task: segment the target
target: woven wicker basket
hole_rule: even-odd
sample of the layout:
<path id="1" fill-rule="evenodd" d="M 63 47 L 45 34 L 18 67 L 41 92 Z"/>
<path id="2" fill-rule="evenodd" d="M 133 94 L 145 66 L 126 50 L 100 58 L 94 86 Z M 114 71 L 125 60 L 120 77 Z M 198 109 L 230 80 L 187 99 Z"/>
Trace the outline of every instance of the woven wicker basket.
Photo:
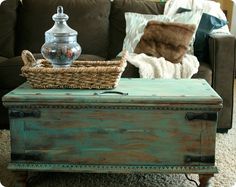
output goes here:
<path id="1" fill-rule="evenodd" d="M 22 53 L 22 58 L 25 65 L 21 68 L 22 76 L 26 77 L 31 87 L 36 88 L 68 88 L 91 89 L 111 89 L 116 87 L 124 70 L 126 66 L 126 53 L 123 53 L 123 55 L 120 59 L 113 61 L 74 61 L 70 67 L 64 68 L 53 68 L 51 64 L 45 59 L 41 59 L 36 61 L 33 55 L 29 51 L 25 50 Z"/>

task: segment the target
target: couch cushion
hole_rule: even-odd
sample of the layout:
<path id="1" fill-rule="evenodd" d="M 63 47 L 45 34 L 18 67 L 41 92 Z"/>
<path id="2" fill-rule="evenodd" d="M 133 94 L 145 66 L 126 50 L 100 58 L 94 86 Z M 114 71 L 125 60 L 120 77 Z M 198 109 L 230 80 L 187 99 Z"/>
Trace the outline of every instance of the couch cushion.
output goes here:
<path id="1" fill-rule="evenodd" d="M 0 56 L 9 57 L 13 57 L 14 55 L 14 49 L 15 35 L 14 28 L 15 30 L 16 16 L 16 11 L 18 4 L 18 0 L 5 0 L 7 1 L 3 1 L 0 5 Z"/>
<path id="2" fill-rule="evenodd" d="M 0 89 L 13 89 L 20 85 L 22 83 L 26 81 L 26 80 L 24 77 L 20 76 L 21 72 L 21 67 L 23 66 L 23 62 L 21 58 L 21 56 L 17 56 L 1 62 L 0 63 Z M 34 54 L 35 59 L 42 58 L 42 55 L 40 54 Z"/>
<path id="3" fill-rule="evenodd" d="M 100 55 L 98 56 L 107 57 L 107 53 L 109 36 L 109 25 L 110 1 L 106 0 L 72 0 L 68 1 L 64 0 L 48 0 L 44 1 L 34 0 L 23 0 L 23 4 L 19 9 L 19 18 L 17 22 L 17 54 L 19 55 L 23 49 L 27 49 L 33 52 L 40 52 L 40 49 L 44 42 L 44 33 L 53 26 L 54 22 L 52 19 L 52 15 L 56 13 L 56 9 L 59 5 L 63 6 L 65 14 L 69 15 L 68 25 L 72 28 L 78 32 L 78 42 L 82 48 L 82 53 Z"/>
<path id="4" fill-rule="evenodd" d="M 103 61 L 106 59 L 104 58 L 99 56 L 86 54 L 82 54 L 82 56 L 81 54 L 77 60 L 84 61 Z"/>
<path id="5" fill-rule="evenodd" d="M 13 89 L 15 88 L 19 85 L 25 81 L 25 79 L 24 78 L 20 76 L 21 70 L 20 70 L 23 63 L 20 56 L 18 57 L 11 58 L 7 60 L 0 63 L 0 89 Z"/>
<path id="6" fill-rule="evenodd" d="M 8 60 L 8 58 L 0 56 L 0 63 L 4 61 Z"/>
<path id="7" fill-rule="evenodd" d="M 127 65 L 123 73 L 122 72 L 122 77 L 127 78 L 138 78 L 140 77 L 139 72 L 139 68 L 135 67 L 135 66 L 128 62 L 127 61 Z"/>
<path id="8" fill-rule="evenodd" d="M 144 14 L 154 14 L 159 15 L 157 14 L 162 14 L 164 10 L 164 5 L 163 3 L 147 0 L 114 0 L 112 3 L 110 17 L 110 41 L 108 55 L 109 59 L 113 58 L 122 50 L 123 42 L 126 33 L 125 30 L 126 26 L 124 13 L 127 12 L 134 12 Z"/>
<path id="9" fill-rule="evenodd" d="M 212 84 L 212 71 L 208 63 L 200 63 L 200 65 L 198 73 L 195 74 L 195 76 L 194 74 L 192 78 L 198 78 L 205 79 L 211 86 Z"/>

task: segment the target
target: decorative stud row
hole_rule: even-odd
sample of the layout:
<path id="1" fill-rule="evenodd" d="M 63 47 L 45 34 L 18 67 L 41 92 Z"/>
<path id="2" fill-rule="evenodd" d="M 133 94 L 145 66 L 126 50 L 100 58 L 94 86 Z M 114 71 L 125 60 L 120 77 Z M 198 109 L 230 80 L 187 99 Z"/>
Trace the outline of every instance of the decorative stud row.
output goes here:
<path id="1" fill-rule="evenodd" d="M 10 105 L 12 106 L 8 106 L 8 108 L 13 109 L 24 109 L 31 108 L 29 109 L 35 108 L 33 109 L 44 108 L 65 109 L 110 109 L 108 110 L 112 109 L 117 110 L 121 109 L 138 110 L 164 110 L 181 111 L 185 110 L 187 111 L 191 110 L 192 111 L 216 111 L 220 110 L 218 108 L 200 107 L 193 107 L 189 106 L 189 107 L 184 106 L 180 107 L 166 106 L 108 106 L 110 105 L 106 106 L 88 105 Z"/>
<path id="2" fill-rule="evenodd" d="M 168 173 L 217 173 L 217 168 L 214 166 L 140 166 L 118 165 L 93 165 L 71 164 L 56 164 L 36 163 L 10 163 L 8 168 L 14 170 L 34 170 L 55 171 L 76 171 L 80 172 L 84 171 L 93 172 L 122 172 L 126 173 L 135 172 L 147 172 Z"/>

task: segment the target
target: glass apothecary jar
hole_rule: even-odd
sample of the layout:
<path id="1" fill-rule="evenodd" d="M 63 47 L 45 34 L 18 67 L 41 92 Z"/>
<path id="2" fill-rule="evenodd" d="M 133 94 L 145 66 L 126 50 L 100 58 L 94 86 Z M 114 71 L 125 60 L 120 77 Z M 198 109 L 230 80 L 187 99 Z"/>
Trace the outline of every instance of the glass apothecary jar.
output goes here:
<path id="1" fill-rule="evenodd" d="M 78 33 L 74 30 L 69 27 L 66 22 L 69 18 L 68 15 L 64 14 L 63 11 L 63 7 L 58 5 L 57 9 L 57 13 L 52 16 L 52 18 L 55 22 L 54 26 L 49 30 L 45 32 L 45 42 L 41 48 L 41 52 L 44 58 L 48 60 L 48 61 L 52 63 L 53 67 L 69 67 L 75 59 L 76 59 L 80 56 L 81 52 L 81 47 L 77 42 L 77 37 Z"/>

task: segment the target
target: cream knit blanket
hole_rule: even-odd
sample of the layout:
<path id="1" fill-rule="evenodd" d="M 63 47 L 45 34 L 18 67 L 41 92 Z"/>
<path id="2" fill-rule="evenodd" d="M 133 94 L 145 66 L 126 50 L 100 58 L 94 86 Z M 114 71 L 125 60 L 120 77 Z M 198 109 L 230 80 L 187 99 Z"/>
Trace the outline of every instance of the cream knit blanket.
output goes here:
<path id="1" fill-rule="evenodd" d="M 143 53 L 139 54 L 132 53 L 128 53 L 127 56 L 127 61 L 134 65 L 135 67 L 139 68 L 139 73 L 141 78 L 191 78 L 194 74 L 198 72 L 199 64 L 199 62 L 195 56 L 187 54 L 184 57 L 182 63 L 180 63 L 174 64 L 164 59 L 163 57 L 159 58 L 148 56 L 147 55 Z"/>

